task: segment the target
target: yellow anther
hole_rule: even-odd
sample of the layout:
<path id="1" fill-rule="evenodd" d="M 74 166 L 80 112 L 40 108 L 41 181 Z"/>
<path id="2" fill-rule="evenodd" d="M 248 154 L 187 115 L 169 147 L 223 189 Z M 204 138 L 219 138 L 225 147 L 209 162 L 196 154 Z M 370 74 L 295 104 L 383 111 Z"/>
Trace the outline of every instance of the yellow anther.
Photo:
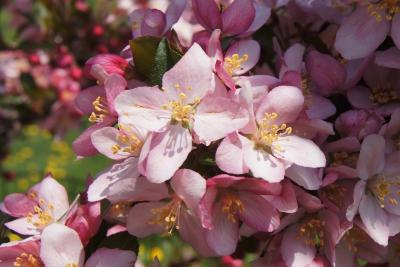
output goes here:
<path id="1" fill-rule="evenodd" d="M 23 252 L 15 260 L 13 264 L 17 267 L 42 267 L 44 266 L 42 262 L 39 258 L 39 257 Z"/>
<path id="2" fill-rule="evenodd" d="M 381 1 L 369 2 L 368 1 L 367 10 L 368 8 L 368 13 L 375 18 L 377 22 L 381 22 L 382 20 L 391 21 L 392 21 L 395 15 L 400 13 L 400 0 L 379 0 Z"/>
<path id="3" fill-rule="evenodd" d="M 346 233 L 343 237 L 343 240 L 345 240 L 347 244 L 348 249 L 353 252 L 355 253 L 358 251 L 358 247 L 359 243 L 362 243 L 368 240 L 368 235 L 362 230 L 358 227 L 357 226 L 353 226 L 353 228 L 352 228 L 348 231 Z"/>
<path id="4" fill-rule="evenodd" d="M 130 128 L 120 124 L 118 125 L 119 131 L 119 132 L 116 139 L 119 143 L 120 144 L 115 144 L 111 146 L 111 153 L 116 154 L 121 151 L 123 152 L 133 154 L 131 155 L 136 156 L 138 155 L 143 144 L 141 140 L 134 134 Z"/>
<path id="5" fill-rule="evenodd" d="M 147 223 L 150 224 L 155 224 L 162 225 L 164 228 L 164 235 L 171 235 L 174 229 L 179 229 L 180 225 L 180 213 L 182 205 L 182 201 L 178 197 L 174 197 L 171 201 L 164 206 L 159 208 L 155 208 L 150 211 L 154 214 L 154 217 Z"/>
<path id="6" fill-rule="evenodd" d="M 339 166 L 344 165 L 348 166 L 352 168 L 356 168 L 357 163 L 358 159 L 358 153 L 350 153 L 342 151 L 343 152 L 334 152 L 332 155 L 332 161 L 330 165 L 330 166 L 334 167 L 338 167 Z"/>
<path id="7" fill-rule="evenodd" d="M 120 202 L 112 205 L 109 210 L 108 213 L 109 216 L 114 219 L 118 219 L 125 218 L 127 215 L 131 206 L 130 203 L 126 202 Z"/>
<path id="8" fill-rule="evenodd" d="M 248 59 L 248 54 L 244 54 L 242 57 L 238 56 L 240 55 L 236 53 L 231 56 L 232 57 L 227 57 L 224 59 L 225 63 L 224 67 L 228 74 L 232 76 L 236 70 L 240 69 L 242 68 L 242 64 L 246 62 Z"/>
<path id="9" fill-rule="evenodd" d="M 398 100 L 400 98 L 399 97 L 391 84 L 387 84 L 384 86 L 378 86 L 372 89 L 371 92 L 370 97 L 369 95 L 370 100 L 377 104 L 381 105 Z"/>
<path id="10" fill-rule="evenodd" d="M 310 218 L 303 221 L 303 222 L 300 226 L 298 236 L 302 238 L 303 239 L 305 244 L 311 246 L 316 246 L 323 247 L 324 245 L 324 230 L 325 222 L 320 220 L 319 218 Z"/>
<path id="11" fill-rule="evenodd" d="M 282 148 L 273 143 L 281 137 L 289 135 L 292 133 L 292 127 L 288 127 L 285 123 L 278 125 L 272 122 L 278 118 L 278 113 L 266 113 L 264 117 L 259 124 L 258 127 L 257 133 L 253 136 L 253 140 L 255 143 L 256 148 L 262 149 L 270 153 L 272 148 L 278 151 L 282 151 Z"/>
<path id="12" fill-rule="evenodd" d="M 385 207 L 385 202 L 386 202 L 391 205 L 395 206 L 399 205 L 397 199 L 392 196 L 396 195 L 400 196 L 400 177 L 391 177 L 390 181 L 386 177 L 382 176 L 378 176 L 373 180 L 372 181 L 372 187 L 371 189 L 378 201 L 382 209 L 383 208 Z"/>
<path id="13" fill-rule="evenodd" d="M 74 263 L 68 263 L 70 264 L 66 264 L 65 267 L 78 267 L 78 264 Z"/>
<path id="14" fill-rule="evenodd" d="M 174 124 L 180 124 L 185 128 L 189 128 L 193 119 L 197 105 L 200 103 L 200 98 L 196 97 L 194 101 L 191 103 L 185 103 L 186 98 L 187 100 L 187 95 L 183 92 L 178 95 L 179 100 L 175 100 L 171 101 L 167 104 L 162 105 L 161 108 L 172 111 L 171 112 L 171 123 Z"/>
<path id="15" fill-rule="evenodd" d="M 236 221 L 237 215 L 244 212 L 245 208 L 242 202 L 239 198 L 239 197 L 232 193 L 226 193 L 222 198 L 221 202 L 222 206 L 221 208 L 223 213 L 225 213 L 228 218 L 228 220 L 235 224 Z"/>
<path id="16" fill-rule="evenodd" d="M 103 121 L 105 116 L 109 113 L 105 99 L 102 97 L 98 96 L 92 103 L 92 105 L 94 110 L 95 111 L 91 113 L 89 117 L 89 121 L 94 123 L 95 122 L 101 122 Z"/>

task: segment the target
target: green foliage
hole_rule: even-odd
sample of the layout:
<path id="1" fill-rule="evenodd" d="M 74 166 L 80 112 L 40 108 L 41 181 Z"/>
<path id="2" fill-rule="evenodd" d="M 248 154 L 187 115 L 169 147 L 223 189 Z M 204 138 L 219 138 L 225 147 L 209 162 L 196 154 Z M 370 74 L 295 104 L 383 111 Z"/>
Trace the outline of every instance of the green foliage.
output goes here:
<path id="1" fill-rule="evenodd" d="M 130 41 L 130 45 L 132 53 L 134 56 L 135 66 L 135 70 L 152 84 L 161 86 L 162 80 L 164 73 L 174 66 L 179 60 L 182 56 L 178 49 L 174 47 L 164 38 L 162 39 L 158 37 L 143 36 Z"/>
<path id="2" fill-rule="evenodd" d="M 13 47 L 17 47 L 21 41 L 20 37 L 18 35 L 17 29 L 11 26 L 11 16 L 10 14 L 7 10 L 3 9 L 1 10 L 0 11 L 0 36 L 2 41 L 6 46 Z"/>

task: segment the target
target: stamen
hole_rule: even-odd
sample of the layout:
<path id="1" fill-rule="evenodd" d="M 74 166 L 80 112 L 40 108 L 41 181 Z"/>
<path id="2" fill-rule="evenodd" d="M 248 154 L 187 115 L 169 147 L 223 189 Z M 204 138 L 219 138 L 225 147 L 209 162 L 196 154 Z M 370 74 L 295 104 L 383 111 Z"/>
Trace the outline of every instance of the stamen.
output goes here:
<path id="1" fill-rule="evenodd" d="M 343 207 L 344 205 L 344 201 L 347 191 L 347 189 L 343 186 L 340 185 L 336 183 L 333 183 L 323 188 L 321 192 L 322 196 L 326 197 L 328 199 L 338 207 Z"/>
<path id="2" fill-rule="evenodd" d="M 304 239 L 304 243 L 307 245 L 312 246 L 316 246 L 323 247 L 324 245 L 324 231 L 325 222 L 320 220 L 319 218 L 310 218 L 306 220 L 300 225 L 298 236 Z"/>
<path id="3" fill-rule="evenodd" d="M 258 130 L 255 136 L 253 136 L 253 141 L 255 142 L 256 148 L 264 150 L 270 154 L 272 148 L 278 151 L 283 151 L 281 147 L 273 143 L 281 137 L 289 135 L 292 133 L 292 127 L 288 127 L 285 123 L 279 125 L 272 123 L 278 117 L 278 113 L 266 113 L 265 116 L 259 124 L 258 126 Z"/>
<path id="4" fill-rule="evenodd" d="M 384 176 L 377 176 L 373 181 L 372 187 L 372 191 L 380 204 L 381 208 L 384 208 L 386 202 L 391 205 L 396 206 L 399 204 L 397 200 L 393 195 L 398 194 L 396 195 L 400 196 L 400 178 L 398 177 L 391 177 L 391 180 L 387 180 Z"/>
<path id="5" fill-rule="evenodd" d="M 243 68 L 240 66 L 248 60 L 248 54 L 244 54 L 241 58 L 239 55 L 240 54 L 235 53 L 230 57 L 226 57 L 224 60 L 225 63 L 224 67 L 228 74 L 232 76 L 235 71 Z"/>
<path id="6" fill-rule="evenodd" d="M 47 202 L 43 199 L 39 199 L 38 202 L 39 205 L 34 206 L 34 211 L 29 213 L 27 216 L 27 221 L 33 225 L 38 228 L 43 228 L 48 225 L 54 221 L 54 219 L 52 215 L 52 210 L 53 212 L 54 208 L 53 204 Z"/>
<path id="7" fill-rule="evenodd" d="M 139 153 L 142 146 L 143 146 L 143 142 L 134 134 L 130 128 L 120 124 L 118 125 L 119 131 L 119 132 L 117 136 L 117 141 L 121 144 L 115 144 L 111 146 L 111 150 L 113 154 L 116 154 L 122 151 L 123 152 L 131 154 L 134 156 L 138 156 Z"/>
<path id="8" fill-rule="evenodd" d="M 342 151 L 340 152 L 334 152 L 332 155 L 332 161 L 329 166 L 336 167 L 343 165 L 353 168 L 356 168 L 357 163 L 358 159 L 359 153 L 351 153 Z"/>
<path id="9" fill-rule="evenodd" d="M 377 104 L 381 105 L 398 100 L 399 100 L 399 97 L 391 84 L 387 84 L 383 86 L 378 86 L 374 88 L 372 88 L 370 96 L 369 95 L 370 100 Z"/>
<path id="10" fill-rule="evenodd" d="M 348 231 L 346 233 L 343 237 L 343 239 L 347 242 L 347 246 L 349 250 L 355 253 L 358 251 L 358 243 L 362 243 L 368 240 L 368 235 L 362 230 L 359 227 L 355 226 Z"/>
<path id="11" fill-rule="evenodd" d="M 23 252 L 16 259 L 13 264 L 17 267 L 44 267 L 44 266 L 41 260 L 37 257 L 31 254 L 30 254 Z"/>
<path id="12" fill-rule="evenodd" d="M 108 212 L 108 215 L 112 218 L 117 220 L 120 219 L 126 218 L 127 214 L 128 213 L 131 206 L 129 202 L 118 202 L 120 203 L 116 203 L 111 206 Z"/>
<path id="13" fill-rule="evenodd" d="M 171 115 L 171 123 L 174 124 L 180 124 L 185 128 L 189 128 L 191 125 L 195 111 L 200 102 L 200 98 L 196 98 L 192 103 L 186 104 L 185 103 L 186 98 L 187 100 L 187 95 L 183 92 L 179 94 L 179 100 L 175 100 L 171 101 L 167 104 L 163 104 L 162 108 L 166 110 L 170 110 L 172 114 Z"/>
<path id="14" fill-rule="evenodd" d="M 68 263 L 70 264 L 66 264 L 65 267 L 78 267 L 78 264 L 74 263 Z"/>
<path id="15" fill-rule="evenodd" d="M 109 113 L 107 105 L 107 103 L 103 97 L 98 96 L 95 101 L 92 102 L 92 105 L 95 111 L 91 113 L 91 114 L 89 117 L 89 121 L 93 123 L 96 122 L 101 122 L 103 121 L 105 116 Z"/>
<path id="16" fill-rule="evenodd" d="M 236 219 L 238 214 L 240 214 L 244 212 L 245 208 L 242 202 L 239 197 L 232 193 L 228 193 L 223 196 L 223 197 L 221 201 L 222 205 L 222 212 L 225 213 L 228 218 L 228 220 L 232 222 L 232 223 L 236 223 Z"/>
<path id="17" fill-rule="evenodd" d="M 367 5 L 368 12 L 371 16 L 375 17 L 376 21 L 380 22 L 384 19 L 387 21 L 392 21 L 395 15 L 400 13 L 400 0 L 379 0 L 381 1 L 372 2 L 368 2 L 368 7 Z"/>
<path id="18" fill-rule="evenodd" d="M 180 210 L 182 205 L 181 201 L 178 197 L 174 197 L 171 201 L 164 206 L 160 208 L 155 208 L 150 211 L 155 215 L 152 220 L 149 221 L 148 224 L 154 224 L 163 225 L 165 230 L 163 234 L 164 235 L 171 235 L 174 229 L 179 229 L 180 225 L 179 214 L 180 216 Z"/>

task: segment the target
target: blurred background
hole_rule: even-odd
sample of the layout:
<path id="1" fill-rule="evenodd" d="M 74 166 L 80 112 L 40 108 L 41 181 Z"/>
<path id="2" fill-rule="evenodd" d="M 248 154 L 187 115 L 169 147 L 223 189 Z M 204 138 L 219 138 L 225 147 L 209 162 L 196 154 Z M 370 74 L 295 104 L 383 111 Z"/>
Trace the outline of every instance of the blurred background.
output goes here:
<path id="1" fill-rule="evenodd" d="M 71 146 L 72 141 L 89 125 L 88 119 L 75 108 L 74 100 L 80 91 L 94 84 L 92 80 L 86 78 L 83 70 L 85 62 L 91 57 L 100 53 L 110 53 L 119 54 L 131 38 L 131 30 L 128 20 L 128 14 L 134 9 L 146 5 L 146 1 L 138 0 L 0 0 L 0 197 L 13 192 L 23 192 L 43 178 L 49 172 L 67 188 L 71 200 L 84 189 L 87 177 L 105 168 L 108 164 L 108 160 L 101 156 L 77 160 Z M 176 236 L 166 238 L 152 237 L 141 242 L 139 256 L 142 262 L 147 266 L 156 255 L 161 261 L 163 266 L 222 266 L 220 260 L 199 260 L 190 247 L 184 245 Z"/>

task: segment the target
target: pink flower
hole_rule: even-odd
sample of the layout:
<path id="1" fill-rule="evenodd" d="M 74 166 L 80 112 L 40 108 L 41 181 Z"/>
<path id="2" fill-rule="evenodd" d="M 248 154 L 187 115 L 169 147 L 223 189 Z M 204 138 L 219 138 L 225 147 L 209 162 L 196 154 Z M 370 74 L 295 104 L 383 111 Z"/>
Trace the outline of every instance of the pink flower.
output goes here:
<path id="1" fill-rule="evenodd" d="M 358 210 L 362 222 L 368 235 L 377 243 L 383 246 L 387 246 L 389 236 L 392 236 L 400 232 L 399 221 L 400 223 L 400 197 L 397 193 L 400 187 L 399 166 L 399 153 L 392 153 L 385 157 L 385 139 L 379 135 L 369 135 L 363 141 L 357 165 L 357 172 L 360 179 L 355 186 L 353 196 L 354 201 L 347 209 L 348 220 L 352 220 L 356 211 Z"/>
<path id="2" fill-rule="evenodd" d="M 256 65 L 260 56 L 260 46 L 255 40 L 245 39 L 232 43 L 224 55 L 221 47 L 220 38 L 221 30 L 215 30 L 211 36 L 207 48 L 207 52 L 213 61 L 213 67 L 218 76 L 232 91 L 236 90 L 234 76 L 238 76 L 246 73 Z"/>
<path id="3" fill-rule="evenodd" d="M 185 8 L 186 4 L 186 0 L 172 0 L 165 13 L 157 9 L 138 9 L 133 11 L 129 16 L 132 27 L 132 33 L 134 38 L 142 36 L 162 36 L 166 34 L 171 28 L 179 19 Z"/>
<path id="4" fill-rule="evenodd" d="M 244 126 L 248 120 L 247 113 L 241 105 L 226 97 L 208 96 L 212 88 L 212 70 L 209 58 L 196 43 L 174 67 L 164 74 L 162 91 L 155 87 L 141 87 L 123 92 L 116 98 L 115 106 L 119 116 L 119 123 L 123 125 L 133 125 L 138 128 L 143 128 L 151 131 L 143 146 L 140 157 L 141 171 L 150 181 L 159 183 L 169 179 L 186 159 L 192 148 L 192 132 L 200 142 L 208 144 L 222 138 L 228 134 Z"/>
<path id="5" fill-rule="evenodd" d="M 188 169 L 179 169 L 172 178 L 170 183 L 174 193 L 172 193 L 166 198 L 160 201 L 153 201 L 149 198 L 150 202 L 139 203 L 133 206 L 128 215 L 127 222 L 127 229 L 131 234 L 141 238 L 158 233 L 171 234 L 174 229 L 177 229 L 183 239 L 190 244 L 200 253 L 205 256 L 210 256 L 214 254 L 206 243 L 204 230 L 201 225 L 198 215 L 198 205 L 206 190 L 206 180 L 197 173 Z"/>
<path id="6" fill-rule="evenodd" d="M 242 0 L 227 1 L 215 0 L 192 0 L 194 14 L 197 20 L 206 30 L 211 31 L 218 29 L 221 29 L 224 35 L 231 36 L 236 35 L 247 36 L 253 33 L 261 27 L 266 22 L 270 15 L 270 9 L 264 1 Z"/>
<path id="7" fill-rule="evenodd" d="M 235 251 L 239 236 L 239 220 L 257 231 L 270 232 L 274 231 L 279 225 L 280 220 L 278 212 L 269 201 L 262 197 L 265 195 L 276 195 L 280 194 L 281 188 L 280 184 L 271 184 L 262 180 L 248 177 L 236 177 L 223 174 L 207 180 L 207 190 L 199 205 L 200 214 L 203 227 L 207 229 L 206 234 L 206 240 L 209 247 L 219 255 L 230 255 Z"/>
<path id="8" fill-rule="evenodd" d="M 347 98 L 353 107 L 361 109 L 372 109 L 385 116 L 390 115 L 396 108 L 400 107 L 400 81 L 398 78 L 400 70 L 382 67 L 371 62 L 366 69 L 363 75 L 363 78 L 368 88 L 360 85 L 352 88 L 347 91 Z"/>
<path id="9" fill-rule="evenodd" d="M 94 78 L 98 80 L 102 80 L 102 77 L 95 77 L 98 76 L 96 72 L 93 68 L 96 65 L 100 66 L 108 75 L 115 74 L 125 77 L 125 70 L 129 65 L 127 61 L 123 58 L 117 55 L 109 54 L 100 54 L 91 58 L 86 62 L 84 70 L 85 74 L 89 77 Z"/>
<path id="10" fill-rule="evenodd" d="M 5 224 L 6 227 L 22 235 L 37 235 L 48 225 L 59 220 L 67 211 L 69 207 L 68 196 L 65 188 L 49 175 L 43 179 L 40 183 L 31 188 L 26 195 L 18 194 L 12 194 L 6 197 L 5 201 L 1 206 L 2 211 L 11 215 L 19 218 Z"/>
<path id="11" fill-rule="evenodd" d="M 45 228 L 41 236 L 40 257 L 46 267 L 74 266 L 81 267 L 102 267 L 111 266 L 128 267 L 132 266 L 136 260 L 136 254 L 132 251 L 122 250 L 116 249 L 100 248 L 93 253 L 85 263 L 85 255 L 84 248 L 78 235 L 75 231 L 63 225 L 55 223 Z"/>
<path id="12" fill-rule="evenodd" d="M 362 58 L 367 56 L 375 51 L 381 43 L 385 40 L 386 36 L 390 34 L 397 47 L 400 47 L 400 34 L 399 30 L 400 26 L 400 18 L 397 1 L 388 1 L 387 0 L 378 2 L 372 1 L 365 1 L 365 3 L 359 5 L 353 13 L 344 19 L 336 35 L 335 47 L 345 59 L 353 59 Z"/>
<path id="13" fill-rule="evenodd" d="M 379 133 L 385 137 L 386 145 L 386 152 L 388 153 L 398 151 L 400 150 L 400 108 L 395 110 L 394 111 L 391 116 L 390 121 L 382 127 Z"/>
<path id="14" fill-rule="evenodd" d="M 294 164 L 305 167 L 317 168 L 325 166 L 325 156 L 312 141 L 297 136 L 292 132 L 292 128 L 287 124 L 294 122 L 303 108 L 304 102 L 304 98 L 301 92 L 298 88 L 290 86 L 280 86 L 275 88 L 266 95 L 252 117 L 254 121 L 253 127 L 247 128 L 244 134 L 234 133 L 226 137 L 219 146 L 216 153 L 216 161 L 219 168 L 229 173 L 236 174 L 241 174 L 246 173 L 251 169 L 253 176 L 265 179 L 270 182 L 280 182 L 284 177 L 285 171 L 290 165 Z M 250 106 L 249 110 L 254 109 Z M 304 157 L 305 152 L 308 156 Z"/>
<path id="15" fill-rule="evenodd" d="M 39 238 L 35 237 L 31 237 L 23 240 L 11 242 L 0 245 L 0 266 L 4 267 L 9 266 L 25 266 L 44 267 L 44 265 L 40 258 L 40 242 Z"/>

